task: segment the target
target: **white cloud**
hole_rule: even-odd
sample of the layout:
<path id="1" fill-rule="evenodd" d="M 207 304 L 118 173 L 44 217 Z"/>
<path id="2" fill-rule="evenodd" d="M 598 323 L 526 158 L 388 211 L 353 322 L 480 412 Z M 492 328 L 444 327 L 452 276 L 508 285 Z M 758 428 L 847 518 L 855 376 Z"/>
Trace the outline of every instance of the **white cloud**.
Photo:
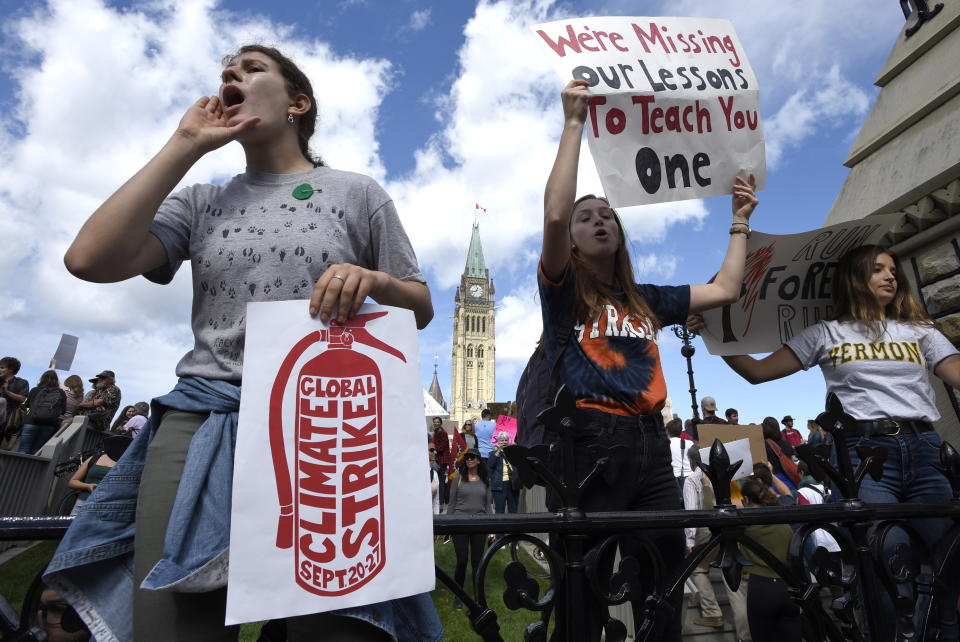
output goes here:
<path id="1" fill-rule="evenodd" d="M 419 32 L 431 24 L 432 11 L 429 7 L 428 9 L 417 10 L 412 13 L 408 22 L 404 29 L 411 32 Z"/>
<path id="2" fill-rule="evenodd" d="M 774 166 L 779 163 L 786 149 L 797 146 L 806 138 L 821 130 L 825 126 L 840 126 L 850 116 L 860 117 L 866 113 L 870 101 L 864 91 L 840 75 L 839 66 L 834 65 L 825 76 L 823 85 L 818 88 L 799 90 L 790 96 L 773 116 L 765 122 L 765 131 L 767 138 L 767 162 Z"/>

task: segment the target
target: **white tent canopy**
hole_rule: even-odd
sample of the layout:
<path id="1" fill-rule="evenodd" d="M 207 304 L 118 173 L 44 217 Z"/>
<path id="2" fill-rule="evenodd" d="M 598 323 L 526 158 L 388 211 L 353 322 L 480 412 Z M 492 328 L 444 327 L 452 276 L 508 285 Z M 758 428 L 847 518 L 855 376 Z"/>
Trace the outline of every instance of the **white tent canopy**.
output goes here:
<path id="1" fill-rule="evenodd" d="M 425 416 L 429 417 L 438 416 L 445 418 L 449 416 L 449 412 L 442 407 L 429 393 L 425 388 L 423 391 L 423 397 Z"/>

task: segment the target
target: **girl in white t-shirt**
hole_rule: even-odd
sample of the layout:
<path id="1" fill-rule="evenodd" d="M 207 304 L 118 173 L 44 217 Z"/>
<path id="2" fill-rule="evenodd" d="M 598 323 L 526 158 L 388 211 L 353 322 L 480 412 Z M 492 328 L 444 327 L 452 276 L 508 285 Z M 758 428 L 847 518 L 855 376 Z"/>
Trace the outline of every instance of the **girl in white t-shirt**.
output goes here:
<path id="1" fill-rule="evenodd" d="M 872 245 L 853 249 L 839 261 L 832 294 L 834 316 L 807 328 L 770 355 L 758 360 L 746 355 L 723 357 L 730 367 L 753 384 L 778 379 L 818 364 L 826 381 L 828 393 L 836 393 L 846 412 L 858 421 L 847 440 L 854 469 L 860 464 L 855 445 L 867 445 L 887 449 L 883 476 L 879 482 L 866 475 L 858 492 L 863 501 L 873 503 L 912 503 L 948 501 L 953 497 L 948 480 L 930 465 L 939 462 L 940 437 L 931 424 L 940 418 L 927 373 L 931 372 L 955 388 L 960 388 L 960 353 L 937 328 L 914 297 L 897 258 L 891 251 Z M 915 520 L 914 525 L 932 547 L 951 525 L 946 519 Z M 956 611 L 952 607 L 941 610 L 940 624 L 949 639 L 957 638 Z M 946 599 L 947 608 L 957 601 Z"/>

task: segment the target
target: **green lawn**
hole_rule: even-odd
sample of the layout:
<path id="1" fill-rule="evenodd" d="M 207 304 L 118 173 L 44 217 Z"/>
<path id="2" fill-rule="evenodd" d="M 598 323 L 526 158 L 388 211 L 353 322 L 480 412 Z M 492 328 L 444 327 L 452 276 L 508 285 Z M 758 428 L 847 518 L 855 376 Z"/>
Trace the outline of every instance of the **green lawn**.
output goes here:
<path id="1" fill-rule="evenodd" d="M 33 578 L 49 560 L 56 547 L 56 542 L 43 542 L 0 566 L 0 593 L 19 613 L 27 590 Z M 504 586 L 503 571 L 510 558 L 509 550 L 501 548 L 488 568 L 486 593 L 489 604 L 496 612 L 501 635 L 505 641 L 522 640 L 525 627 L 538 619 L 536 613 L 525 611 L 511 611 L 503 604 L 502 597 Z M 447 640 L 459 641 L 480 639 L 470 626 L 466 609 L 454 610 L 452 593 L 439 583 L 433 594 L 433 599 L 445 629 Z M 455 556 L 452 543 L 435 545 L 436 563 L 452 577 L 455 566 Z M 259 623 L 253 623 L 242 626 L 240 637 L 241 642 L 255 642 L 259 632 Z M 518 557 L 529 569 L 536 570 L 538 565 L 521 549 Z M 539 579 L 541 597 L 547 586 Z"/>

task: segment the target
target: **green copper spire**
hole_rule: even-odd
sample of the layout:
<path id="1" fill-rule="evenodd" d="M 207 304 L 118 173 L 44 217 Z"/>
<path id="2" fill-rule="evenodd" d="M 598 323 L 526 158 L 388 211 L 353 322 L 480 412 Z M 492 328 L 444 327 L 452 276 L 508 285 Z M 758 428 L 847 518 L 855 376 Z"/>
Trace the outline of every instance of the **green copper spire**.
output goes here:
<path id="1" fill-rule="evenodd" d="M 479 227 L 476 221 L 473 225 L 472 234 L 468 251 L 465 274 L 469 277 L 483 278 L 487 278 L 488 274 L 483 254 L 479 233 Z"/>

